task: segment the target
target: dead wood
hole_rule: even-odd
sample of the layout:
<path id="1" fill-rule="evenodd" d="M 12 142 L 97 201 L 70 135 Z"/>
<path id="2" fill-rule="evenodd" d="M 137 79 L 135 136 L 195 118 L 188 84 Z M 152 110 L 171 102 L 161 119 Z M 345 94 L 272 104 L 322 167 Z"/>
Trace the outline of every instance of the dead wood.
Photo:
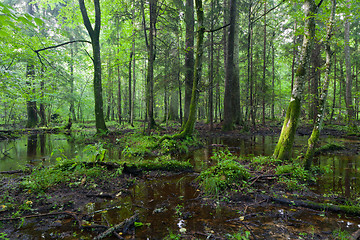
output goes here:
<path id="1" fill-rule="evenodd" d="M 87 197 L 91 197 L 102 198 L 115 198 L 115 195 L 114 194 L 104 193 L 100 193 L 98 194 L 86 194 Z"/>
<path id="2" fill-rule="evenodd" d="M 119 230 L 122 229 L 122 232 L 125 234 L 130 226 L 134 224 L 138 219 L 138 215 L 140 215 L 136 212 L 133 216 L 127 219 L 126 219 L 122 222 L 121 223 L 114 226 L 110 228 L 109 228 L 104 232 L 95 237 L 94 240 L 99 240 L 104 238 L 114 233 L 114 232 Z"/>
<path id="3" fill-rule="evenodd" d="M 12 170 L 8 171 L 1 171 L 0 174 L 10 174 L 25 173 L 29 173 L 29 171 L 21 170 Z"/>
<path id="4" fill-rule="evenodd" d="M 319 211 L 329 211 L 339 213 L 343 213 L 355 215 L 359 215 L 360 213 L 360 207 L 343 205 L 337 205 L 325 203 L 319 203 L 311 201 L 291 200 L 292 199 L 278 198 L 272 197 L 270 196 L 262 195 L 263 198 L 268 200 L 269 201 L 275 202 L 283 205 L 287 205 L 297 207 L 302 207 Z"/>
<path id="5" fill-rule="evenodd" d="M 351 235 L 352 238 L 350 239 L 356 240 L 360 239 L 360 229 L 358 230 Z"/>
<path id="6" fill-rule="evenodd" d="M 48 216 L 63 215 L 68 215 L 74 218 L 77 222 L 79 227 L 81 228 L 81 222 L 76 214 L 76 213 L 68 211 L 64 211 L 62 212 L 55 212 L 51 213 L 37 214 L 29 215 L 20 217 L 10 218 L 0 218 L 0 222 L 5 221 L 15 221 L 23 219 L 34 218 L 44 217 Z"/>

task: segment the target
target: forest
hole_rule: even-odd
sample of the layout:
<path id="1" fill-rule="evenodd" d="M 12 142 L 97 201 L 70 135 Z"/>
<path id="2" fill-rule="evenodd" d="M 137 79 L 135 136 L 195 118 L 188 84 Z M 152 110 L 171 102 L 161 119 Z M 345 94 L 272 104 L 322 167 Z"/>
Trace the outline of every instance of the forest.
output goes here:
<path id="1" fill-rule="evenodd" d="M 360 56 L 359 51 L 360 3 L 355 0 L 164 0 L 1 0 L 0 8 L 0 239 L 157 239 L 360 239 L 360 188 L 358 184 L 360 174 L 359 91 Z"/>

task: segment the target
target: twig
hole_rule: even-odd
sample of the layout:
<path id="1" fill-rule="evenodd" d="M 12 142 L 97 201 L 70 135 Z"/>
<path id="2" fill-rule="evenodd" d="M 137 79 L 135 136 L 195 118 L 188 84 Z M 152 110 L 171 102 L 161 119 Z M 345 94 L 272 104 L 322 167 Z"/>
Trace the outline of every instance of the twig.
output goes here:
<path id="1" fill-rule="evenodd" d="M 42 49 L 34 50 L 35 53 L 39 53 L 38 52 L 46 50 L 55 48 L 63 46 L 69 44 L 79 42 L 83 42 L 92 44 L 90 43 L 92 42 L 85 40 L 75 40 L 67 42 L 52 46 L 43 48 Z"/>
<path id="2" fill-rule="evenodd" d="M 95 237 L 94 240 L 99 240 L 104 238 L 111 234 L 112 234 L 116 231 L 120 229 L 123 229 L 123 233 L 126 233 L 127 229 L 133 224 L 134 224 L 134 222 L 138 220 L 138 213 L 136 212 L 133 216 L 129 218 L 124 220 L 124 221 L 119 224 L 115 225 L 115 226 L 108 229 L 104 232 Z"/>

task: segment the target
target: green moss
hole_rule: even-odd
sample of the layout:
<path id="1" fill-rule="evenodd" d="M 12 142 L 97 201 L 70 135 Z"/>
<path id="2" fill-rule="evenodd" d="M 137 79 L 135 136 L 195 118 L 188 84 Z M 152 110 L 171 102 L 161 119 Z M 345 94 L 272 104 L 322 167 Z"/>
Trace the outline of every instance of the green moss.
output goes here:
<path id="1" fill-rule="evenodd" d="M 199 182 L 205 193 L 211 196 L 218 196 L 221 192 L 234 186 L 240 185 L 252 175 L 249 172 L 245 167 L 235 160 L 235 157 L 228 153 L 219 152 L 213 159 L 219 159 L 218 163 L 211 167 L 206 170 L 202 171 L 197 179 Z M 218 158 L 222 158 L 221 160 Z"/>
<path id="2" fill-rule="evenodd" d="M 143 171 L 152 171 L 156 170 L 173 171 L 182 171 L 191 170 L 193 167 L 190 162 L 186 161 L 180 161 L 173 159 L 172 160 L 170 156 L 163 156 L 150 160 L 139 160 L 135 162 L 125 162 L 127 167 L 128 167 L 134 170 Z"/>

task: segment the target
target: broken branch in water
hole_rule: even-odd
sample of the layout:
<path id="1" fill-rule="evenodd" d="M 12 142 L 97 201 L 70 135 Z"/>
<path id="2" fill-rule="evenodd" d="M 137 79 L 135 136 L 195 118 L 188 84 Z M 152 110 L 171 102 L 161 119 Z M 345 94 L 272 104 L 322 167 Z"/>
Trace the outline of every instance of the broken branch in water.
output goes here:
<path id="1" fill-rule="evenodd" d="M 127 232 L 128 228 L 132 225 L 138 220 L 138 215 L 140 215 L 136 212 L 133 216 L 127 219 L 126 219 L 122 222 L 110 228 L 109 228 L 104 232 L 95 237 L 94 240 L 99 240 L 104 238 L 114 233 L 114 232 L 119 230 L 122 229 L 122 232 L 125 233 Z"/>

